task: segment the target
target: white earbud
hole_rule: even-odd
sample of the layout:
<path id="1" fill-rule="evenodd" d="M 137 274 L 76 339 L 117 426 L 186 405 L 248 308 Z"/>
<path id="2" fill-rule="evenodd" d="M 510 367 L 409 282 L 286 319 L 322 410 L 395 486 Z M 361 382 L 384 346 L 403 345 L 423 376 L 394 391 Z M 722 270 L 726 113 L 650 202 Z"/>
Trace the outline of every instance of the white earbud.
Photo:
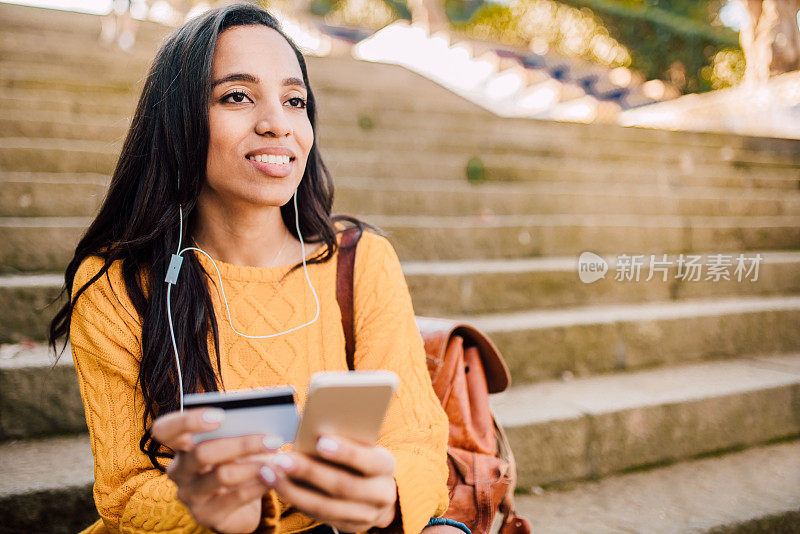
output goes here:
<path id="1" fill-rule="evenodd" d="M 182 249 L 183 220 L 182 209 L 179 205 L 180 224 L 179 229 L 179 240 L 176 254 L 172 255 L 165 279 L 167 285 L 167 313 L 171 339 L 175 357 L 180 399 L 180 411 L 183 411 L 183 390 L 181 370 L 171 313 L 171 286 L 176 283 L 183 259 L 182 254 L 187 251 L 192 250 L 204 254 L 213 264 L 217 273 L 221 295 L 225 304 L 229 324 L 233 332 L 243 337 L 254 339 L 263 339 L 275 337 L 295 331 L 310 325 L 317 321 L 320 311 L 320 304 L 318 296 L 310 280 L 307 269 L 304 243 L 299 224 L 299 213 L 297 207 L 297 190 L 295 190 L 294 199 L 296 230 L 301 243 L 302 260 L 305 277 L 314 297 L 316 304 L 316 310 L 314 318 L 308 322 L 282 332 L 263 335 L 248 335 L 236 330 L 233 325 L 229 306 L 222 282 L 220 271 L 215 261 L 208 253 L 197 247 L 187 247 Z"/>

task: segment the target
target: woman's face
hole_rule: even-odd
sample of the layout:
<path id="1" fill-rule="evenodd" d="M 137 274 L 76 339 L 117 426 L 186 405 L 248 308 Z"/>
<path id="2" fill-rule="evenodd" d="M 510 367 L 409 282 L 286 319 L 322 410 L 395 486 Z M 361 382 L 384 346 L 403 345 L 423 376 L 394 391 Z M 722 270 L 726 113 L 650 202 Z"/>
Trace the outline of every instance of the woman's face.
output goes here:
<path id="1" fill-rule="evenodd" d="M 282 206 L 291 199 L 303 176 L 314 135 L 306 110 L 307 93 L 299 63 L 290 44 L 276 31 L 261 24 L 232 27 L 219 34 L 212 66 L 212 88 L 209 112 L 209 141 L 205 189 L 221 201 L 232 204 L 240 202 L 260 205 Z M 292 153 L 290 163 L 267 162 L 267 154 Z M 263 156 L 263 164 L 253 160 Z"/>

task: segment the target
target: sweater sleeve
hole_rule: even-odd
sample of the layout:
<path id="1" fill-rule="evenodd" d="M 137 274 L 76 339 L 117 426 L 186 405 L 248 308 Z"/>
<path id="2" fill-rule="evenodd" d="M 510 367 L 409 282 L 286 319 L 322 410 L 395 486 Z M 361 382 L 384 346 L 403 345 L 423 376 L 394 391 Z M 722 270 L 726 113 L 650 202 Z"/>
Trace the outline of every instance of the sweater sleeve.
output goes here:
<path id="1" fill-rule="evenodd" d="M 76 301 L 71 320 L 70 340 L 88 427 L 95 466 L 94 498 L 99 514 L 108 531 L 114 533 L 160 532 L 211 534 L 211 530 L 197 524 L 190 512 L 176 497 L 177 488 L 167 475 L 154 468 L 149 459 L 138 447 L 143 431 L 142 421 L 144 406 L 141 389 L 136 387 L 141 350 L 141 322 L 127 295 L 118 265 L 112 265 L 109 271 L 91 285 Z M 92 256 L 82 263 L 75 276 L 73 294 L 101 269 L 104 261 Z"/>
<path id="2" fill-rule="evenodd" d="M 403 534 L 418 534 L 433 516 L 440 516 L 446 511 L 449 501 L 447 482 L 448 472 L 446 450 L 448 439 L 448 419 L 433 389 L 427 367 L 423 340 L 416 325 L 411 298 L 396 252 L 387 239 L 376 234 L 365 232 L 356 250 L 354 302 L 356 341 L 354 364 L 356 369 L 390 369 L 399 375 L 399 387 L 392 400 L 377 445 L 387 448 L 396 458 L 395 480 L 397 484 Z"/>

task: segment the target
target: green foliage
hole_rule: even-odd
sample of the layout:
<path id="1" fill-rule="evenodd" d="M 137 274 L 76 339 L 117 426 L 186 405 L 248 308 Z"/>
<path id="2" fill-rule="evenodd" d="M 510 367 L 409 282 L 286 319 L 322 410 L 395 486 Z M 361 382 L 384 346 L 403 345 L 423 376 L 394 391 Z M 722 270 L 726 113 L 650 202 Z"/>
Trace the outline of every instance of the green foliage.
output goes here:
<path id="1" fill-rule="evenodd" d="M 697 21 L 704 22 L 708 22 L 715 19 L 719 10 L 728 0 L 610 0 L 611 3 L 629 7 L 633 7 L 642 9 L 653 8 L 668 12 Z"/>
<path id="2" fill-rule="evenodd" d="M 532 44 L 537 47 L 543 44 L 566 56 L 579 57 L 598 64 L 613 67 L 629 65 L 631 60 L 628 50 L 611 37 L 605 27 L 590 13 L 550 0 L 518 0 L 507 5 L 489 4 L 482 6 L 467 24 L 454 24 L 457 31 L 470 37 L 480 40 L 496 41 L 505 44 L 526 48 Z"/>
<path id="3" fill-rule="evenodd" d="M 475 184 L 481 183 L 486 181 L 484 164 L 480 158 L 476 156 L 472 156 L 467 163 L 466 171 L 468 182 Z"/>
<path id="4" fill-rule="evenodd" d="M 565 55 L 580 57 L 611 67 L 624 65 L 640 72 L 648 79 L 656 78 L 670 81 L 685 92 L 701 92 L 735 83 L 738 69 L 735 53 L 739 48 L 738 35 L 730 29 L 712 25 L 709 20 L 716 18 L 715 9 L 721 0 L 513 0 L 508 5 L 486 4 L 476 11 L 468 23 L 455 26 L 475 38 L 496 40 L 514 46 L 527 46 L 532 39 L 544 40 Z M 725 66 L 717 67 L 717 61 L 726 61 Z"/>
<path id="5" fill-rule="evenodd" d="M 713 65 L 709 65 L 703 68 L 702 73 L 704 79 L 708 80 L 711 85 L 714 89 L 719 89 L 729 87 L 737 84 L 744 78 L 745 64 L 745 59 L 743 51 L 739 48 L 726 48 L 719 51 L 715 56 L 713 61 Z"/>
<path id="6" fill-rule="evenodd" d="M 455 23 L 462 23 L 468 21 L 472 17 L 476 10 L 480 8 L 483 4 L 483 0 L 443 0 L 446 12 L 451 21 Z"/>
<path id="7" fill-rule="evenodd" d="M 311 0 L 310 7 L 310 11 L 317 16 L 324 16 L 334 11 L 338 7 L 342 7 L 340 6 L 348 0 Z M 411 15 L 406 2 L 403 0 L 381 0 L 384 4 L 390 8 L 394 18 L 401 18 L 411 20 Z"/>
<path id="8" fill-rule="evenodd" d="M 336 2 L 335 0 L 311 0 L 310 5 L 310 10 L 314 15 L 323 16 L 330 12 L 333 8 Z"/>
<path id="9" fill-rule="evenodd" d="M 358 121 L 357 121 L 360 128 L 365 131 L 368 131 L 374 128 L 374 123 L 371 117 L 365 115 L 361 115 L 363 116 L 359 116 Z"/>
<path id="10" fill-rule="evenodd" d="M 405 19 L 411 21 L 411 13 L 408 7 L 406 2 L 403 0 L 383 0 L 393 11 L 397 16 L 399 18 Z"/>
<path id="11" fill-rule="evenodd" d="M 707 20 L 709 2 L 693 2 L 686 0 L 664 0 L 660 2 L 640 0 L 624 0 L 612 2 L 608 0 L 559 0 L 564 3 L 576 7 L 590 9 L 616 40 L 627 47 L 632 57 L 632 68 L 642 71 L 647 77 L 671 80 L 670 69 L 674 62 L 680 62 L 686 69 L 684 92 L 706 91 L 714 87 L 707 67 L 711 66 L 713 71 L 714 58 L 721 50 L 739 48 L 737 34 L 731 30 L 712 26 Z M 646 4 L 664 3 L 668 8 L 651 7 Z M 680 16 L 678 12 L 684 12 L 688 16 Z"/>

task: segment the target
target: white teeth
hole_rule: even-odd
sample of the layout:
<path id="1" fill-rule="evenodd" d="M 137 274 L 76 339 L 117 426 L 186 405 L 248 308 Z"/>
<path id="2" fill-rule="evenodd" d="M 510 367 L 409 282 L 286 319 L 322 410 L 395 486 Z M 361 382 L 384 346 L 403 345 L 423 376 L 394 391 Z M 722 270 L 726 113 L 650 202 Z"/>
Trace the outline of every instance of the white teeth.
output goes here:
<path id="1" fill-rule="evenodd" d="M 282 155 L 264 154 L 260 154 L 255 156 L 248 156 L 248 159 L 253 160 L 258 162 L 262 162 L 278 164 L 287 164 L 291 162 L 289 156 Z"/>

